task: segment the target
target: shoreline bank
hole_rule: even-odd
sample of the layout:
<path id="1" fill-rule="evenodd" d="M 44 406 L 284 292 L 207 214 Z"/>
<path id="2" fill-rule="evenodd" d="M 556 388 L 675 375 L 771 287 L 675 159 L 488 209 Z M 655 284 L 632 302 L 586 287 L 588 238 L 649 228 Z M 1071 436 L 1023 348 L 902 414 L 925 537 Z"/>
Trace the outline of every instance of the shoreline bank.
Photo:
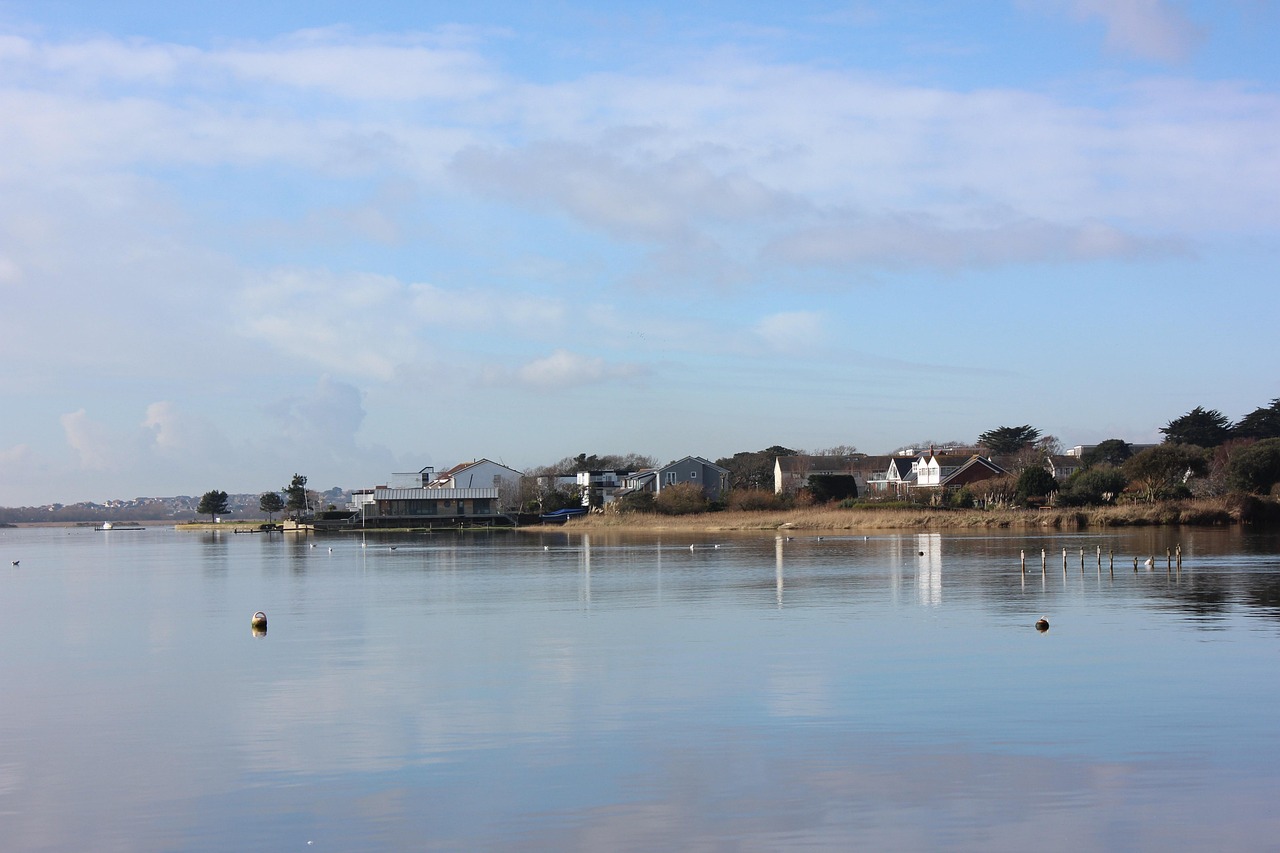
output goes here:
<path id="1" fill-rule="evenodd" d="M 922 507 L 918 509 L 843 509 L 822 507 L 775 511 L 725 511 L 676 516 L 647 513 L 595 513 L 570 520 L 563 527 L 567 530 L 640 530 L 733 531 L 812 530 L 1073 529 L 1143 526 L 1221 526 L 1244 525 L 1271 528 L 1280 526 L 1280 502 L 1248 496 L 1223 497 L 1101 507 L 978 510 Z"/>

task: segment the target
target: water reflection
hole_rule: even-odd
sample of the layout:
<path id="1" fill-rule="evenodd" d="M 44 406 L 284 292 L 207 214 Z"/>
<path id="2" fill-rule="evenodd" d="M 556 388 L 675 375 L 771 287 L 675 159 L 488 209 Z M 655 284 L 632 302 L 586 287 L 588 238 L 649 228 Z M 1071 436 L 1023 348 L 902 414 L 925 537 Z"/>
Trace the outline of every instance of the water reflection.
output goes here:
<path id="1" fill-rule="evenodd" d="M 22 568 L 0 576 L 0 672 L 8 700 L 0 729 L 0 849 L 744 849 L 1134 849 L 1265 849 L 1280 829 L 1267 804 L 1280 785 L 1274 708 L 1280 699 L 1279 540 L 1225 531 L 1045 532 L 1030 536 L 904 532 L 862 536 L 572 534 L 564 531 L 345 539 L 186 536 L 145 532 L 135 544 L 19 532 Z M 1132 556 L 1158 554 L 1181 542 L 1184 566 L 1132 572 Z M 259 609 L 272 615 L 269 637 L 245 637 L 244 618 Z M 1048 571 L 1019 559 L 1050 554 Z M 1054 627 L 1042 636 L 1031 628 L 1042 614 Z"/>
<path id="2" fill-rule="evenodd" d="M 940 533 L 925 533 L 916 536 L 917 558 L 917 586 L 920 604 L 935 607 L 942 605 L 942 538 Z"/>

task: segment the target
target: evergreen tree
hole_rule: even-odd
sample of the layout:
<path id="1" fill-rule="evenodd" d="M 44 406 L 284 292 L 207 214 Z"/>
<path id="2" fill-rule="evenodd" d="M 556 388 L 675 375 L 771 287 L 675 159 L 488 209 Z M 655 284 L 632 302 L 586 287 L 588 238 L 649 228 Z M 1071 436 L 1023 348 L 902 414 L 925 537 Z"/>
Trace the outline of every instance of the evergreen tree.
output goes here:
<path id="1" fill-rule="evenodd" d="M 270 522 L 273 519 L 274 515 L 285 508 L 285 502 L 279 492 L 267 492 L 260 495 L 259 506 L 260 511 L 266 513 Z"/>
<path id="2" fill-rule="evenodd" d="M 219 515 L 228 513 L 228 495 L 225 491 L 211 490 L 202 495 L 196 510 L 198 514 L 209 514 L 211 523 Z"/>
<path id="3" fill-rule="evenodd" d="M 1233 433 L 1236 437 L 1261 439 L 1280 438 L 1280 398 L 1276 398 L 1269 407 L 1260 407 L 1244 417 L 1234 426 Z"/>
<path id="4" fill-rule="evenodd" d="M 984 447 L 993 455 L 1010 455 L 1015 453 L 1034 442 L 1041 434 L 1040 430 L 1028 425 L 1023 425 L 1017 427 L 1003 426 L 987 431 L 979 436 L 978 443 Z"/>
<path id="5" fill-rule="evenodd" d="M 1193 410 L 1182 416 L 1173 420 L 1159 431 L 1166 435 L 1165 442 L 1171 444 L 1193 445 L 1203 448 L 1217 447 L 1232 436 L 1231 422 L 1218 410 L 1208 410 L 1197 406 Z"/>
<path id="6" fill-rule="evenodd" d="M 295 473 L 290 484 L 282 490 L 287 497 L 286 502 L 287 509 L 291 511 L 296 518 L 309 510 L 306 487 L 307 477 Z"/>

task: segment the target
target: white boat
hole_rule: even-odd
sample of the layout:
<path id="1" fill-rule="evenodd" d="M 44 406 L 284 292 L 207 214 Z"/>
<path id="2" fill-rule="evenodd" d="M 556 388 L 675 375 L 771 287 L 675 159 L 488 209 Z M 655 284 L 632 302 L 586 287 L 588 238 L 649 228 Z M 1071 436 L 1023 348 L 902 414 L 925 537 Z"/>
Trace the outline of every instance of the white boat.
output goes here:
<path id="1" fill-rule="evenodd" d="M 111 522 L 104 522 L 101 526 L 94 529 L 102 531 L 130 531 L 145 530 L 145 528 L 135 524 L 115 525 Z"/>

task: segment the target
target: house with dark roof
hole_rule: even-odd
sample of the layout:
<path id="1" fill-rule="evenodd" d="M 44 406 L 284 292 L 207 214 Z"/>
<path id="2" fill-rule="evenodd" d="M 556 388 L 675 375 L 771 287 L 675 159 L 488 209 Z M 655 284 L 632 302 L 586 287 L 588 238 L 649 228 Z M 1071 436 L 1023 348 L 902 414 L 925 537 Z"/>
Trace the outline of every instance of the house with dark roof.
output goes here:
<path id="1" fill-rule="evenodd" d="M 976 454 L 968 456 L 935 454 L 931 451 L 921 457 L 916 467 L 916 481 L 915 488 L 938 488 L 955 487 L 1006 474 L 1005 470 L 989 458 Z"/>
<path id="2" fill-rule="evenodd" d="M 852 477 L 856 486 L 858 495 L 864 495 L 873 489 L 871 484 L 882 476 L 890 457 L 859 454 L 836 456 L 796 455 L 775 457 L 774 486 L 776 494 L 792 494 L 809 485 L 810 477 Z"/>
<path id="3" fill-rule="evenodd" d="M 908 491 L 916 482 L 916 470 L 920 459 L 920 455 L 897 455 L 889 457 L 887 467 L 881 472 L 868 480 L 868 486 L 872 494 L 890 494 L 901 495 Z"/>
<path id="4" fill-rule="evenodd" d="M 730 471 L 701 457 L 687 456 L 657 469 L 652 480 L 653 491 L 660 493 L 662 489 L 681 483 L 691 483 L 701 486 L 709 500 L 719 500 L 726 494 L 729 488 Z"/>

